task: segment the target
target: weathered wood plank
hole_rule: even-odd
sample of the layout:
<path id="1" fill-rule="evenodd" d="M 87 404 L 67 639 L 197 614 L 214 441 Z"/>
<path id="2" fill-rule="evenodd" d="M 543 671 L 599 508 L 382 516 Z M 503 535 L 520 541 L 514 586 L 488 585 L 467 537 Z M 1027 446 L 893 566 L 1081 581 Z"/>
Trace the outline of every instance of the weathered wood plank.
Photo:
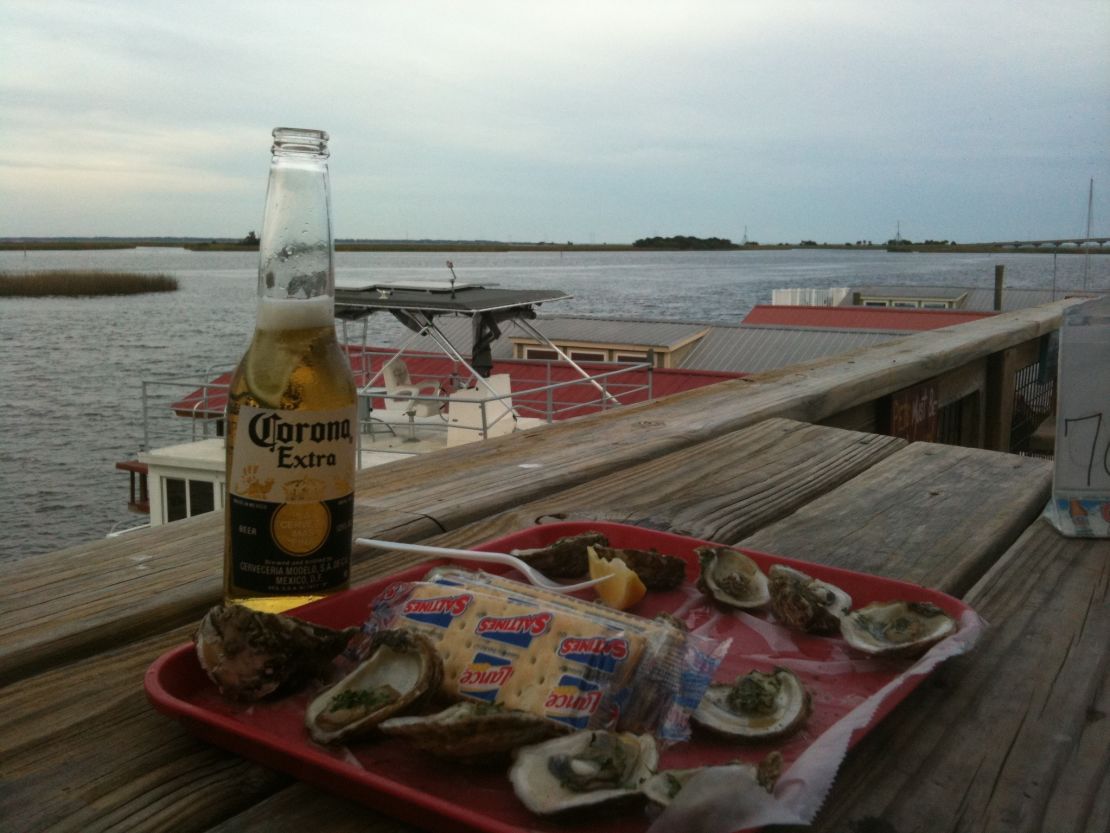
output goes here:
<path id="1" fill-rule="evenodd" d="M 540 517 L 624 522 L 712 540 L 731 541 L 785 516 L 825 492 L 853 478 L 906 445 L 903 440 L 773 418 L 759 424 L 589 481 L 549 496 L 534 500 L 441 536 L 439 540 L 468 544 L 527 527 Z"/>
<path id="2" fill-rule="evenodd" d="M 177 723 L 157 714 L 145 700 L 141 679 L 148 664 L 163 651 L 190 638 L 191 625 L 94 656 L 2 688 L 4 707 L 0 712 L 0 824 L 5 830 L 36 831 L 164 830 L 171 831 L 202 830 L 233 813 L 251 806 L 289 783 L 290 779 L 189 737 Z"/>
<path id="3" fill-rule="evenodd" d="M 25 559 L 0 566 L 0 586 L 5 587 L 5 603 L 0 611 L 0 686 L 33 672 L 167 628 L 196 621 L 222 594 L 223 525 L 203 517 L 170 526 L 170 536 L 134 532 L 135 540 L 127 540 L 117 549 L 103 543 L 77 558 L 74 550 L 63 551 L 61 558 Z M 379 509 L 372 512 L 357 511 L 356 522 L 382 536 L 410 540 L 434 534 L 441 529 L 430 519 L 393 510 Z M 356 557 L 352 567 L 352 578 L 357 581 L 363 570 Z"/>
<path id="4" fill-rule="evenodd" d="M 1033 525 L 965 597 L 990 623 L 974 652 L 950 662 L 896 710 L 850 754 L 814 830 L 828 833 L 875 828 L 894 831 L 943 830 L 1009 833 L 1107 830 L 1110 819 L 1110 722 L 1106 719 L 1110 681 L 1110 545 L 1105 541 L 1064 539 L 1042 520 Z"/>
<path id="5" fill-rule="evenodd" d="M 957 595 L 963 594 L 1042 511 L 1050 493 L 1052 468 L 1050 461 L 975 449 L 915 442 L 835 491 L 808 503 L 787 519 L 761 529 L 741 542 L 744 546 L 791 557 L 912 581 Z"/>
<path id="6" fill-rule="evenodd" d="M 382 817 L 359 804 L 303 784 L 295 784 L 266 799 L 259 804 L 210 829 L 205 833 L 300 833 L 322 831 L 329 833 L 415 833 L 416 829 L 393 819 Z"/>

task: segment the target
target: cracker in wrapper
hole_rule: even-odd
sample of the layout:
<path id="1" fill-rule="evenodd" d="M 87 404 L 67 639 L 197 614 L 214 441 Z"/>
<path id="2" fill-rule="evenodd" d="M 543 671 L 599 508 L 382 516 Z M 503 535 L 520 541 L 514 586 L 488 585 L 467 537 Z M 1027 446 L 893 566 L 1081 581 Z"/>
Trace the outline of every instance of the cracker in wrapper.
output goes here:
<path id="1" fill-rule="evenodd" d="M 375 601 L 364 631 L 368 636 L 380 628 L 408 628 L 429 636 L 444 662 L 444 696 L 493 703 L 535 714 L 572 729 L 608 729 L 652 733 L 668 743 L 688 738 L 688 721 L 728 647 L 684 632 L 667 622 L 652 620 L 487 573 L 439 567 L 423 581 L 397 583 L 387 588 Z"/>

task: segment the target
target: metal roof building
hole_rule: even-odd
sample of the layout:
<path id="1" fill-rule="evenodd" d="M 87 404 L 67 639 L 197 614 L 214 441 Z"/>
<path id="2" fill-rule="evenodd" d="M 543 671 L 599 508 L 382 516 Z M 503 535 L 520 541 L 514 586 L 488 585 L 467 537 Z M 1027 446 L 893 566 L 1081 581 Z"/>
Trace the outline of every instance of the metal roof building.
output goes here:
<path id="1" fill-rule="evenodd" d="M 943 303 L 943 308 L 984 312 L 995 312 L 993 287 L 863 285 L 850 288 L 840 306 L 866 305 L 884 302 L 886 306 L 896 307 L 905 304 L 911 307 L 936 308 Z M 1094 297 L 1099 294 L 1073 290 L 1003 287 L 1001 311 L 1005 312 L 1038 306 L 1070 297 Z"/>
<path id="2" fill-rule="evenodd" d="M 704 335 L 713 326 L 705 323 L 650 319 L 620 318 L 603 318 L 591 316 L 540 316 L 533 324 L 550 339 L 558 343 L 609 343 L 669 350 L 676 349 Z"/>
<path id="3" fill-rule="evenodd" d="M 806 327 L 729 325 L 683 322 L 569 316 L 537 318 L 531 324 L 563 349 L 593 345 L 624 345 L 629 348 L 649 347 L 657 351 L 673 351 L 677 361 L 667 366 L 678 369 L 747 374 L 774 369 L 813 359 L 842 354 L 904 336 L 904 331 L 866 329 L 846 327 Z M 514 358 L 514 339 L 520 340 L 510 327 L 493 343 L 494 359 Z M 469 333 L 466 322 L 445 317 L 438 322 L 445 335 L 465 341 Z"/>
<path id="4" fill-rule="evenodd" d="M 939 328 L 981 319 L 997 313 L 952 309 L 919 309 L 895 307 L 761 305 L 760 305 L 756 305 L 743 320 L 743 324 L 871 329 L 913 332 Z"/>
<path id="5" fill-rule="evenodd" d="M 681 367 L 691 369 L 753 373 L 771 370 L 807 361 L 846 353 L 905 336 L 905 332 L 869 330 L 854 328 L 832 328 L 742 325 L 731 326 L 712 326 L 706 335 L 682 361 Z"/>

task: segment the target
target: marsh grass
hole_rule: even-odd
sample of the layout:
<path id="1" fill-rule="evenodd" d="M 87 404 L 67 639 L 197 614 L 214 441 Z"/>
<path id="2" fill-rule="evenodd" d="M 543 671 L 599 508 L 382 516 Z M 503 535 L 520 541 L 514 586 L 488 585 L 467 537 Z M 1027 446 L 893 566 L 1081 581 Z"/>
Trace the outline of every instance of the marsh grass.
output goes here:
<path id="1" fill-rule="evenodd" d="M 0 240 L 0 251 L 13 251 L 90 250 L 136 249 L 136 242 L 120 241 L 47 240 Z"/>
<path id="2" fill-rule="evenodd" d="M 128 295 L 155 292 L 172 292 L 178 289 L 177 280 L 171 276 L 159 273 L 151 274 L 69 270 L 37 272 L 0 273 L 0 297 L 31 297 Z"/>

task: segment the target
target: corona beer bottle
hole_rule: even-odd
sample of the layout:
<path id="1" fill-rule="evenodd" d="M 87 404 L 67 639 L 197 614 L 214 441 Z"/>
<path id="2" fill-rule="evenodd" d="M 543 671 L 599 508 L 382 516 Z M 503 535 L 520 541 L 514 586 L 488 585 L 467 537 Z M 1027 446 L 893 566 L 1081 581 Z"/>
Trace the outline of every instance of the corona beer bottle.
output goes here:
<path id="1" fill-rule="evenodd" d="M 352 537 L 353 488 L 357 442 L 356 392 L 348 359 L 336 339 L 334 316 L 334 274 L 326 132 L 278 127 L 273 131 L 274 143 L 260 244 L 257 322 L 253 338 L 230 383 L 226 425 L 226 478 L 224 600 L 275 613 L 347 587 Z"/>

